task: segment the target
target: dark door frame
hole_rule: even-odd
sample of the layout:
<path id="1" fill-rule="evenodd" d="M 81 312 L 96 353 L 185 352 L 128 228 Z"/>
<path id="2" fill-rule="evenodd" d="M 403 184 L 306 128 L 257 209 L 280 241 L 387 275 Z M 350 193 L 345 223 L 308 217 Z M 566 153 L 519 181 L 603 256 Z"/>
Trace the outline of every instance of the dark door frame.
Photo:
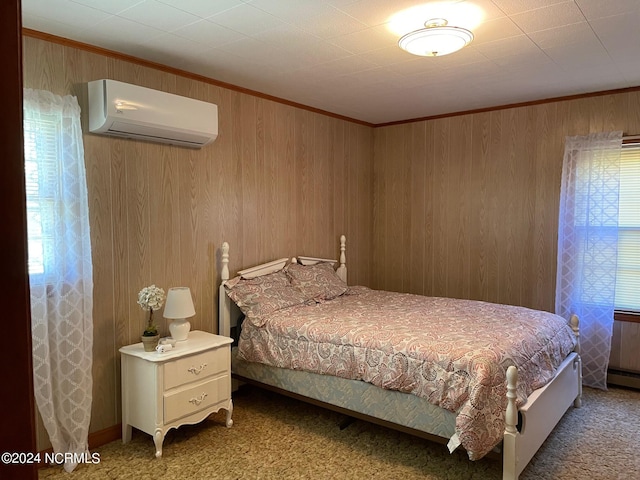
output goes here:
<path id="1" fill-rule="evenodd" d="M 22 59 L 21 0 L 5 0 L 0 3 L 0 51 L 3 62 L 3 70 L 0 76 L 0 91 L 3 95 L 2 124 L 0 128 L 0 216 L 2 228 L 0 232 L 0 303 L 3 307 L 3 314 L 0 321 L 3 334 L 0 367 L 0 376 L 3 385 L 2 404 L 3 418 L 0 422 L 0 453 L 8 452 L 36 454 L 35 413 L 32 374 L 31 333 L 27 255 L 23 146 L 22 101 Z M 0 464 L 0 479 L 8 478 L 37 479 L 37 463 L 24 464 L 28 457 L 16 457 L 7 464 L 4 455 Z"/>

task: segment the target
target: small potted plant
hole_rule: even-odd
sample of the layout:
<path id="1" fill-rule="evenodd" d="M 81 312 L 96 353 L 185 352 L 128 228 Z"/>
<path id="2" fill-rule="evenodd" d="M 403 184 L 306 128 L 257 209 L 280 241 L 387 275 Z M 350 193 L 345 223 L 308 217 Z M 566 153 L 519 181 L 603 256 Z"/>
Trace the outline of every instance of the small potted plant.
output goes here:
<path id="1" fill-rule="evenodd" d="M 139 293 L 137 302 L 144 311 L 149 311 L 149 316 L 147 325 L 141 337 L 145 351 L 153 351 L 157 345 L 159 337 L 157 327 L 154 323 L 153 318 L 153 314 L 155 310 L 159 310 L 162 306 L 166 298 L 165 291 L 161 288 L 152 285 L 142 289 Z"/>

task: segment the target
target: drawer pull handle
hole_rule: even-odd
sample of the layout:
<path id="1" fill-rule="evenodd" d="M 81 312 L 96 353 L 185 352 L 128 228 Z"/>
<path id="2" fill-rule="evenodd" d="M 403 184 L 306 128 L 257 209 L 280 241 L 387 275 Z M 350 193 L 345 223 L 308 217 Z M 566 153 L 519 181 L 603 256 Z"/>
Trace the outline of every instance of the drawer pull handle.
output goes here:
<path id="1" fill-rule="evenodd" d="M 199 397 L 195 397 L 190 399 L 189 402 L 197 406 L 201 404 L 207 396 L 207 395 L 208 394 L 203 392 Z"/>
<path id="2" fill-rule="evenodd" d="M 198 367 L 197 368 L 193 366 L 188 369 L 189 372 L 195 375 L 199 375 L 206 367 L 207 365 L 205 362 Z"/>

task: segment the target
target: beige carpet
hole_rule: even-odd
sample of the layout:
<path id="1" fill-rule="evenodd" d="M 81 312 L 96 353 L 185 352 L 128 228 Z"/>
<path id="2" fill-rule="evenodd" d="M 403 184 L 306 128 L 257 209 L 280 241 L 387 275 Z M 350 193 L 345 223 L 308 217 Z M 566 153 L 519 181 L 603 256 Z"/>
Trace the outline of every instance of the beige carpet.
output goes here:
<path id="1" fill-rule="evenodd" d="M 126 445 L 117 440 L 94 451 L 100 454 L 100 464 L 81 464 L 72 474 L 66 474 L 60 467 L 41 469 L 40 479 L 213 479 L 363 479 L 501 479 L 500 466 L 495 460 L 468 461 L 464 452 L 448 453 L 444 446 L 360 421 L 341 431 L 338 426 L 345 416 L 258 389 L 250 389 L 235 396 L 234 425 L 230 430 L 225 427 L 223 411 L 213 415 L 201 424 L 170 431 L 165 439 L 162 459 L 155 459 L 152 438 L 134 429 L 133 441 Z M 640 391 L 613 389 L 606 392 L 585 388 L 583 408 L 570 410 L 521 476 L 520 479 L 593 480 L 640 478 Z"/>

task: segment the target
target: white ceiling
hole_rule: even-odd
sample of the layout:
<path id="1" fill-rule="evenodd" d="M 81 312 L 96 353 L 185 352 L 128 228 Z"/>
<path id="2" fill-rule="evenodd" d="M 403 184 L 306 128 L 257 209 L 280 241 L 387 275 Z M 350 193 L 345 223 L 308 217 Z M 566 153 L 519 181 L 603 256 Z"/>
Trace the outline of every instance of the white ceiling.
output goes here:
<path id="1" fill-rule="evenodd" d="M 24 27 L 113 50 L 326 111 L 375 124 L 590 92 L 640 86 L 640 0 L 470 0 L 451 2 L 479 6 L 485 15 L 481 24 L 473 29 L 475 40 L 458 53 L 436 58 L 416 57 L 397 48 L 398 34 L 389 31 L 389 19 L 397 11 L 427 2 L 412 0 L 22 0 Z"/>

